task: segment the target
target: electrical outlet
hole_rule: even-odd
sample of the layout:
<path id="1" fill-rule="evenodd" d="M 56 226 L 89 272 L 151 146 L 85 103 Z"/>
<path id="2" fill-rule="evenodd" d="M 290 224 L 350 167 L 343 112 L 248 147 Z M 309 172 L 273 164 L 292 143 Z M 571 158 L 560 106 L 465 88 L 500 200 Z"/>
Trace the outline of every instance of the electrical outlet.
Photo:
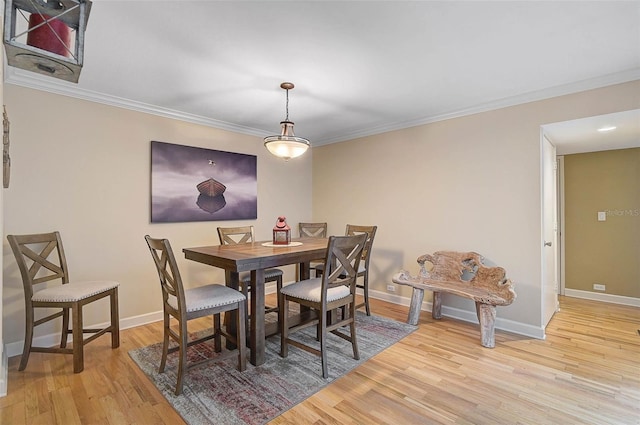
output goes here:
<path id="1" fill-rule="evenodd" d="M 601 291 L 605 291 L 606 290 L 606 286 L 603 284 L 593 284 L 593 290 Z"/>
<path id="2" fill-rule="evenodd" d="M 387 291 L 390 292 L 395 292 L 395 286 L 393 285 L 387 285 Z"/>

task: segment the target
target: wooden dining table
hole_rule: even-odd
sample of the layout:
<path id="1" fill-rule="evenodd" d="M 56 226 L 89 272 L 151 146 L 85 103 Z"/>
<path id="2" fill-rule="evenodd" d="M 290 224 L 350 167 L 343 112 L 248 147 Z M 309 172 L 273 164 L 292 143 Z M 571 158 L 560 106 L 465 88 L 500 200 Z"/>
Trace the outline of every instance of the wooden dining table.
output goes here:
<path id="1" fill-rule="evenodd" d="M 250 308 L 251 315 L 249 328 L 250 362 L 254 365 L 262 365 L 265 361 L 265 337 L 277 332 L 277 323 L 270 326 L 265 326 L 265 287 L 264 270 L 269 268 L 295 264 L 299 264 L 299 279 L 308 279 L 310 275 L 310 262 L 325 258 L 328 242 L 328 238 L 300 238 L 292 240 L 290 245 L 272 245 L 270 241 L 266 241 L 229 245 L 218 245 L 184 248 L 183 252 L 186 259 L 220 268 L 225 270 L 225 285 L 236 289 L 240 286 L 238 273 L 247 271 L 251 273 Z M 235 332 L 235 320 L 229 315 L 225 320 L 228 331 Z"/>

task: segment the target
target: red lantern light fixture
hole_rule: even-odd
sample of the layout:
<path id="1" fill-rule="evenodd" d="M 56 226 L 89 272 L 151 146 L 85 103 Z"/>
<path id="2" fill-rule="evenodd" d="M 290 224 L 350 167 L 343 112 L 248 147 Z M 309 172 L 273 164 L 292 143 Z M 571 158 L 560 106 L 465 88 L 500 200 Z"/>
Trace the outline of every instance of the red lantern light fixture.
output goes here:
<path id="1" fill-rule="evenodd" d="M 91 6 L 91 0 L 5 0 L 4 42 L 8 65 L 72 82 L 77 83 L 83 63 L 83 56 L 85 32 Z"/>

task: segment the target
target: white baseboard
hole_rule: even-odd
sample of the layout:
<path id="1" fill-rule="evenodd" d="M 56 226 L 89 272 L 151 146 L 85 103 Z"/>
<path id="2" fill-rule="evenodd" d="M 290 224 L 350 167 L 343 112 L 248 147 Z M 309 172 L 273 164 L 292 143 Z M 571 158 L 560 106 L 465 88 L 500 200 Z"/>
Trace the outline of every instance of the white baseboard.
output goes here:
<path id="1" fill-rule="evenodd" d="M 588 291 L 569 289 L 565 289 L 565 296 L 606 302 L 637 307 L 640 307 L 640 298 L 636 298 L 616 295 Z"/>
<path id="2" fill-rule="evenodd" d="M 162 311 L 158 311 L 137 316 L 126 318 L 120 320 L 120 329 L 122 330 L 135 327 L 162 320 Z M 48 347 L 52 347 L 58 345 L 60 342 L 60 333 L 58 333 L 34 337 L 33 346 Z M 7 344 L 5 351 L 7 357 L 12 357 L 17 355 L 21 355 L 24 345 L 24 340 L 19 341 Z M 108 326 L 108 322 L 90 325 L 86 325 L 87 328 L 102 328 Z"/>
<path id="3" fill-rule="evenodd" d="M 497 317 L 495 323 L 495 328 L 505 331 L 537 339 L 545 339 L 545 330 L 541 327 L 537 327 L 527 324 Z M 442 305 L 442 315 L 448 317 L 472 323 L 478 324 L 477 316 L 475 309 L 471 311 L 454 308 Z M 398 296 L 381 291 L 370 290 L 369 297 L 382 300 L 396 304 L 406 306 L 410 305 L 410 298 Z M 421 307 L 421 311 L 432 311 L 432 303 L 424 301 Z"/>
<path id="4" fill-rule="evenodd" d="M 544 328 L 539 328 L 526 324 L 498 317 L 497 316 L 495 325 L 497 329 L 521 335 L 538 339 L 545 339 Z M 120 320 L 120 329 L 126 329 L 135 327 L 162 320 L 162 311 L 158 311 L 137 316 L 126 318 Z M 472 323 L 478 323 L 475 310 L 471 311 L 463 310 L 451 307 L 443 306 L 442 313 L 444 316 Z M 410 306 L 410 298 L 395 295 L 380 291 L 370 290 L 370 297 L 399 305 Z M 50 347 L 59 344 L 60 333 L 55 333 L 34 338 L 33 345 L 37 346 Z M 6 364 L 6 358 L 22 354 L 24 340 L 19 341 L 7 344 L 3 353 L 5 360 L 3 365 Z M 423 302 L 421 309 L 423 311 L 431 311 L 432 305 L 430 302 Z M 266 286 L 266 294 L 275 292 L 275 284 Z M 109 324 L 106 322 L 100 324 L 90 325 L 87 327 L 105 327 Z M 0 377 L 0 392 L 2 389 L 2 377 Z M 574 296 L 567 293 L 566 296 Z M 627 304 L 630 305 L 640 305 L 640 304 Z M 6 365 L 4 370 L 6 376 Z M 4 371 L 0 369 L 0 373 Z"/>

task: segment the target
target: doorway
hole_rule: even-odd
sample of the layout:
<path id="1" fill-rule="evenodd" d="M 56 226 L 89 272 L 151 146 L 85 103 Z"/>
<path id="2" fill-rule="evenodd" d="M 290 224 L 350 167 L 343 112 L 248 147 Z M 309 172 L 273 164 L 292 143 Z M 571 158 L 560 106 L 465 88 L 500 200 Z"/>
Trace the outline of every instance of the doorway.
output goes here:
<path id="1" fill-rule="evenodd" d="M 624 149 L 640 147 L 640 109 L 636 109 L 608 114 L 543 125 L 541 131 L 541 163 L 544 163 L 545 139 L 556 148 L 555 156 L 558 166 L 556 176 L 557 180 L 556 217 L 556 278 L 557 285 L 555 297 L 557 302 L 557 295 L 565 295 L 565 259 L 567 255 L 579 255 L 576 251 L 567 252 L 565 241 L 564 220 L 565 209 L 564 188 L 565 184 L 564 175 L 564 161 L 566 155 Z M 567 295 L 585 298 L 603 300 L 610 302 L 627 303 L 631 300 L 636 305 L 637 299 L 600 294 L 590 291 L 567 289 Z M 544 282 L 546 276 L 544 251 L 542 251 L 542 315 L 544 327 L 552 315 L 551 308 L 546 304 L 552 300 L 551 292 Z M 541 168 L 542 191 L 545 192 L 544 173 L 544 164 Z M 541 213 L 543 223 L 545 220 L 544 193 Z M 616 131 L 601 131 L 606 128 Z"/>
<path id="2" fill-rule="evenodd" d="M 558 228 L 557 175 L 556 147 L 547 138 L 543 131 L 541 139 L 542 147 L 542 248 L 541 256 L 542 260 L 542 310 L 543 328 L 547 325 L 559 307 L 558 300 L 558 237 Z"/>

